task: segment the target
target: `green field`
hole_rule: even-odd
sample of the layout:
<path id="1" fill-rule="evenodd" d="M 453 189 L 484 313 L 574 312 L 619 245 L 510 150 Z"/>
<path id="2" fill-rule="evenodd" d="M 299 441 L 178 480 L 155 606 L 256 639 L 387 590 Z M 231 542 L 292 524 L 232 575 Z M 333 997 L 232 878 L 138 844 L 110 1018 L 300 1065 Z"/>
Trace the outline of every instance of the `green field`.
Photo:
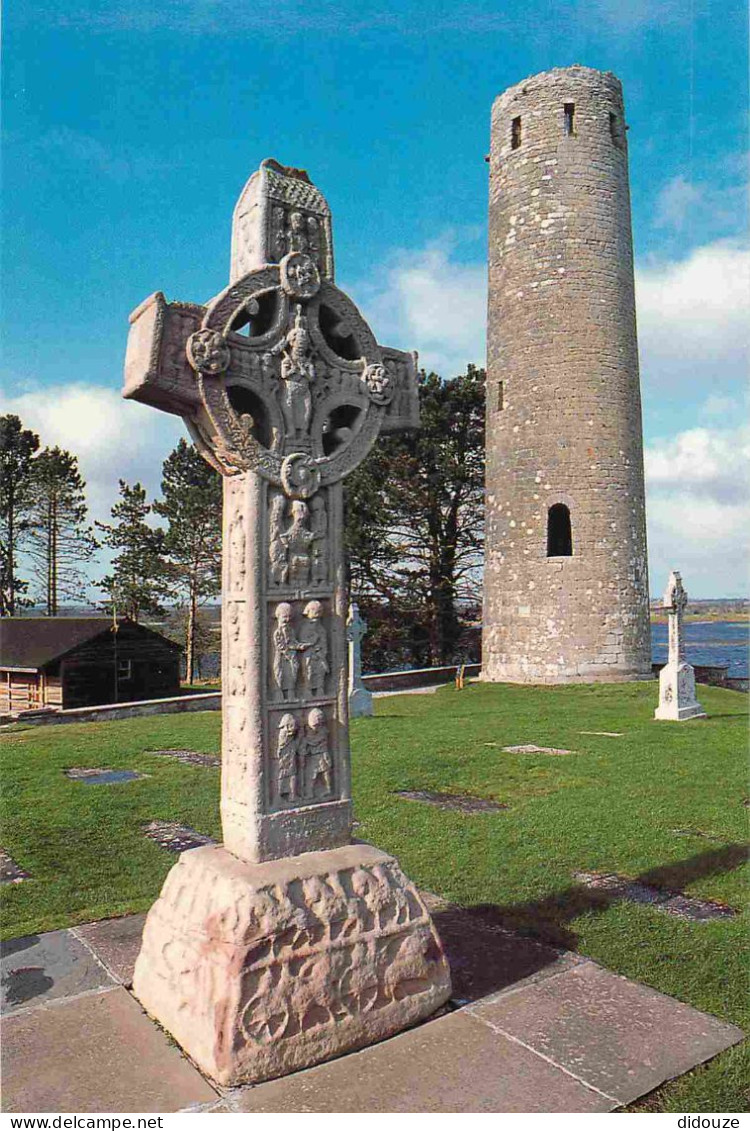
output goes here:
<path id="1" fill-rule="evenodd" d="M 492 905 L 498 922 L 582 952 L 610 968 L 748 1029 L 746 917 L 702 922 L 682 921 L 646 905 L 602 900 L 573 881 L 575 871 L 614 872 L 738 908 L 746 907 L 747 698 L 734 692 L 701 686 L 700 698 L 710 718 L 682 724 L 654 722 L 655 684 L 539 688 L 471 684 L 461 693 L 448 686 L 429 696 L 406 695 L 377 701 L 376 717 L 352 723 L 353 783 L 358 836 L 394 853 L 415 883 L 462 905 Z M 175 858 L 143 836 L 141 826 L 156 818 L 175 820 L 219 838 L 218 771 L 183 764 L 148 753 L 165 747 L 215 752 L 219 749 L 219 713 L 201 713 L 94 724 L 17 729 L 2 736 L 3 846 L 33 878 L 4 890 L 3 937 L 12 937 L 148 908 Z M 642 1110 L 721 1112 L 745 1110 L 741 1080 L 750 1070 L 743 1048 L 731 1050 L 637 1105 Z M 506 811 L 469 816 L 393 797 L 396 790 L 433 790 L 497 800 L 510 806 Z M 96 787 L 68 781 L 62 770 L 70 766 L 135 769 L 150 776 L 127 784 Z M 504 753 L 501 747 L 528 743 L 571 749 L 566 757 Z M 582 731 L 622 732 L 622 737 L 595 736 Z"/>

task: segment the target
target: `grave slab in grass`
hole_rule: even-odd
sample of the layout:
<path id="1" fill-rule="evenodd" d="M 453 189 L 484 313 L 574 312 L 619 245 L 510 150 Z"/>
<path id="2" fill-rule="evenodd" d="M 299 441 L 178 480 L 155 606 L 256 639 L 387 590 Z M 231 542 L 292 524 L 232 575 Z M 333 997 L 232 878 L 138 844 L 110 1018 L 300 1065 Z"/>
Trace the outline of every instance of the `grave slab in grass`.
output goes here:
<path id="1" fill-rule="evenodd" d="M 353 1113 L 438 1112 L 595 1112 L 612 1110 L 613 1100 L 577 1081 L 571 1075 L 461 1010 L 358 1052 L 290 1076 L 231 1093 L 231 1110 L 252 1113 L 321 1112 Z"/>
<path id="2" fill-rule="evenodd" d="M 32 935 L 0 943 L 2 973 L 0 1002 L 3 1013 L 7 1014 L 37 1006 L 54 999 L 63 998 L 116 984 L 81 941 L 64 929 L 39 935 Z"/>
<path id="3" fill-rule="evenodd" d="M 96 922 L 73 928 L 72 933 L 92 949 L 99 960 L 109 971 L 116 980 L 127 986 L 131 985 L 135 963 L 141 944 L 141 940 L 146 914 L 142 913 Z"/>
<path id="4" fill-rule="evenodd" d="M 205 753 L 184 749 L 164 749 L 160 750 L 147 751 L 147 753 L 162 757 L 170 757 L 184 764 L 196 765 L 204 767 L 217 768 L 221 766 L 221 759 L 219 755 Z"/>
<path id="5" fill-rule="evenodd" d="M 657 888 L 614 874 L 574 872 L 574 879 L 589 889 L 606 892 L 613 900 L 624 900 L 637 903 L 654 905 L 660 911 L 693 921 L 733 918 L 737 913 L 734 909 L 718 903 L 686 896 L 682 893 Z"/>
<path id="6" fill-rule="evenodd" d="M 212 838 L 198 832 L 190 827 L 174 822 L 159 820 L 154 820 L 144 827 L 145 835 L 163 848 L 171 852 L 180 853 L 206 845 L 212 845 L 216 843 Z"/>
<path id="7" fill-rule="evenodd" d="M 562 748 L 543 747 L 533 744 L 523 744 L 503 747 L 504 752 L 522 754 L 542 754 L 550 756 L 563 756 L 575 753 L 575 751 Z"/>
<path id="8" fill-rule="evenodd" d="M 64 771 L 65 775 L 71 780 L 89 785 L 95 785 L 118 784 L 144 778 L 149 776 L 138 772 L 130 770 L 96 769 L 90 768 L 69 768 Z"/>
<path id="9" fill-rule="evenodd" d="M 29 874 L 18 865 L 5 850 L 0 849 L 0 884 L 18 884 L 30 878 Z"/>
<path id="10" fill-rule="evenodd" d="M 109 992 L 91 995 L 10 1018 L 4 1024 L 2 1050 L 5 1112 L 64 1112 L 93 1113 L 175 1112 L 193 1105 L 219 1100 L 215 1091 L 148 1017 L 125 989 L 118 987 Z"/>
<path id="11" fill-rule="evenodd" d="M 432 805 L 446 810 L 457 811 L 472 814 L 506 810 L 510 807 L 505 804 L 467 795 L 458 795 L 440 792 L 416 790 L 396 791 L 396 796 L 403 799 Z"/>
<path id="12" fill-rule="evenodd" d="M 545 980 L 466 1007 L 471 1014 L 532 1049 L 595 1088 L 626 1105 L 666 1081 L 682 1074 L 742 1040 L 743 1031 L 647 987 L 606 970 L 588 961 Z"/>

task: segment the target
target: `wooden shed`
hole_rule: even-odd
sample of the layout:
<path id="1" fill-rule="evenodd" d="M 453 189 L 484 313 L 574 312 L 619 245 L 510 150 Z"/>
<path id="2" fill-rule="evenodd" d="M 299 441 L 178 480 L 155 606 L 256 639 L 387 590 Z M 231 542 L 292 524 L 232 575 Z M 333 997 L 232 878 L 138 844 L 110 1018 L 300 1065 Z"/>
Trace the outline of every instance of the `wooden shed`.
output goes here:
<path id="1" fill-rule="evenodd" d="M 0 617 L 0 713 L 16 713 L 23 710 L 48 707 L 67 709 L 100 704 L 166 697 L 179 694 L 181 646 L 155 631 L 129 620 L 118 620 L 116 627 L 111 617 Z"/>

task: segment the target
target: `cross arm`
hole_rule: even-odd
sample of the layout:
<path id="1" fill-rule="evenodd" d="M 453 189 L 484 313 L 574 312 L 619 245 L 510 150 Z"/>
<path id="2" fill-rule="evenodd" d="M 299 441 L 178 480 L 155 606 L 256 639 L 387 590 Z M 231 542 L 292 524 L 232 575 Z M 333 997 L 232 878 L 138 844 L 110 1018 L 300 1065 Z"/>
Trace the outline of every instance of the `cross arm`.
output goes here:
<path id="1" fill-rule="evenodd" d="M 381 427 L 383 433 L 404 431 L 418 428 L 420 419 L 417 374 L 417 353 L 398 350 L 390 347 L 380 346 L 383 363 L 393 387 L 393 396 L 388 404 Z"/>
<path id="2" fill-rule="evenodd" d="M 130 314 L 130 325 L 125 364 L 125 381 L 123 396 L 184 417 L 190 417 L 200 408 L 201 400 L 195 376 L 186 356 L 186 343 L 191 334 L 199 328 L 206 308 L 197 304 L 167 302 L 162 292 L 154 292 Z"/>

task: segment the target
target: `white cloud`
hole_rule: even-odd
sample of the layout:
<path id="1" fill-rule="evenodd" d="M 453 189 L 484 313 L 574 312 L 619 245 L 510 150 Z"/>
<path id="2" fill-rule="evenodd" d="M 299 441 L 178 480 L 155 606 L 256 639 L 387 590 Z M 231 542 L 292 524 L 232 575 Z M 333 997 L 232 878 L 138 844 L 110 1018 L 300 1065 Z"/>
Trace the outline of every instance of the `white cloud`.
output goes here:
<path id="1" fill-rule="evenodd" d="M 451 256 L 454 238 L 450 234 L 424 248 L 397 252 L 375 275 L 375 282 L 355 289 L 363 297 L 363 312 L 383 343 L 407 350 L 418 349 L 420 366 L 449 378 L 465 371 L 468 362 L 483 365 L 485 356 L 486 296 L 486 267 L 484 263 L 461 263 Z"/>
<path id="2" fill-rule="evenodd" d="M 159 488 L 162 463 L 185 430 L 180 420 L 134 402 L 123 400 L 117 391 L 101 386 L 80 383 L 32 389 L 13 396 L 0 396 L 0 413 L 18 415 L 24 426 L 39 434 L 41 447 L 58 445 L 77 455 L 81 473 L 87 484 L 87 497 L 92 518 L 107 521 L 112 504 L 118 496 L 118 478 L 144 483 L 151 497 Z"/>
<path id="3" fill-rule="evenodd" d="M 649 552 L 652 594 L 661 592 L 669 570 L 675 568 L 682 570 L 688 588 L 695 597 L 745 595 L 748 589 L 748 562 L 750 558 L 750 426 L 744 424 L 734 427 L 692 428 L 662 440 L 657 440 L 645 450 Z M 736 402 L 734 419 L 744 419 L 741 405 Z"/>
<path id="4" fill-rule="evenodd" d="M 750 321 L 748 317 L 750 290 L 750 250 L 730 241 L 719 241 L 696 249 L 681 260 L 637 265 L 636 294 L 642 381 L 646 392 L 671 394 L 678 384 L 684 399 L 703 398 L 708 388 L 720 386 L 725 389 L 745 377 L 750 349 Z M 447 376 L 463 371 L 467 363 L 484 364 L 486 315 L 486 263 L 459 261 L 455 255 L 455 235 L 447 233 L 426 247 L 398 250 L 374 275 L 374 282 L 358 284 L 351 290 L 361 298 L 361 308 L 382 341 L 402 348 L 419 350 L 421 364 Z"/>
<path id="5" fill-rule="evenodd" d="M 684 229 L 688 220 L 703 197 L 703 189 L 698 187 L 679 174 L 666 183 L 659 192 L 655 201 L 653 222 L 655 227 L 665 227 L 680 231 Z"/>
<path id="6" fill-rule="evenodd" d="M 645 384 L 659 388 L 680 383 L 683 396 L 693 397 L 692 389 L 704 391 L 711 386 L 744 378 L 747 371 L 750 330 L 748 315 L 750 291 L 750 250 L 729 241 L 720 241 L 694 250 L 683 260 L 639 267 L 636 272 L 636 294 L 642 377 Z"/>

